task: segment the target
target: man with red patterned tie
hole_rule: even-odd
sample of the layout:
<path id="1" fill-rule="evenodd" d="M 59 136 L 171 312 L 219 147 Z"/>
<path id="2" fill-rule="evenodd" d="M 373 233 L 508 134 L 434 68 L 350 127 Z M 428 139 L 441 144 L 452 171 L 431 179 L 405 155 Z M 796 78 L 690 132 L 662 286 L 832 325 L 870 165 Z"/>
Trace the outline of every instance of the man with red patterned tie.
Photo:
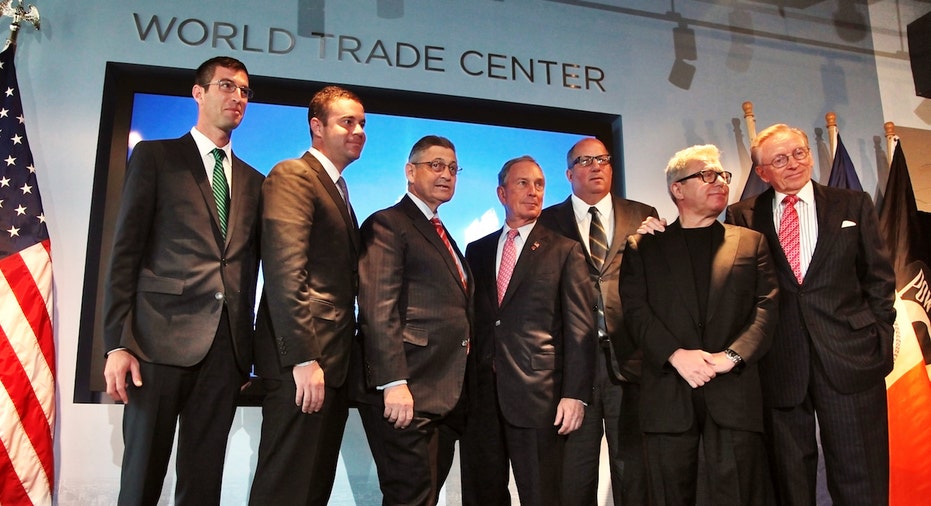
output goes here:
<path id="1" fill-rule="evenodd" d="M 455 443 L 463 429 L 464 421 L 460 403 L 471 331 L 471 274 L 463 256 L 438 217 L 438 207 L 453 197 L 459 170 L 454 145 L 446 138 L 428 134 L 414 144 L 405 167 L 407 194 L 394 206 L 374 213 L 361 226 L 362 248 L 359 265 L 360 289 L 358 298 L 363 349 L 355 351 L 353 365 L 358 386 L 363 375 L 365 385 L 354 395 L 360 403 L 359 411 L 374 458 L 385 505 L 435 505 L 453 461 Z"/>
<path id="2" fill-rule="evenodd" d="M 757 172 L 773 189 L 733 205 L 727 211 L 728 222 L 756 229 L 767 237 L 774 257 L 780 288 L 780 321 L 771 349 L 760 364 L 764 398 L 767 442 L 778 503 L 790 505 L 815 505 L 817 461 L 816 418 L 824 451 L 828 488 L 835 505 L 880 505 L 888 502 L 889 460 L 885 376 L 893 367 L 894 275 L 887 250 L 879 234 L 877 215 L 868 194 L 825 186 L 810 181 L 813 163 L 806 133 L 798 129 L 779 123 L 761 131 L 751 145 L 751 156 Z"/>

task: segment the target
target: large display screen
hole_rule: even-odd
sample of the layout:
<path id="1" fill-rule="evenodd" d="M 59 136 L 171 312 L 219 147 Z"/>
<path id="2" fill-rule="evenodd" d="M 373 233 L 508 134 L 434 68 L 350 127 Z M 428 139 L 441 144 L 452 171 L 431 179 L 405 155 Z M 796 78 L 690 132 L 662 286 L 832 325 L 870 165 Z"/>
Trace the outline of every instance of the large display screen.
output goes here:
<path id="1" fill-rule="evenodd" d="M 503 226 L 504 211 L 496 196 L 497 174 L 506 160 L 526 154 L 534 157 L 544 170 L 546 179 L 545 206 L 564 200 L 571 191 L 565 176 L 567 151 L 577 140 L 589 136 L 599 137 L 613 152 L 615 193 L 622 195 L 623 174 L 619 116 L 507 102 L 345 85 L 362 99 L 366 112 L 366 143 L 361 157 L 344 171 L 354 208 L 360 223 L 373 212 L 395 204 L 406 192 L 404 167 L 412 145 L 426 134 L 445 136 L 455 144 L 461 170 L 453 199 L 439 208 L 439 215 L 462 250 L 471 242 Z M 109 62 L 105 81 L 87 251 L 74 402 L 101 402 L 103 395 L 102 307 L 104 280 L 126 164 L 137 141 L 180 137 L 190 130 L 196 120 L 197 108 L 191 94 L 194 71 Z M 247 107 L 246 116 L 231 138 L 235 154 L 265 174 L 280 160 L 299 157 L 311 146 L 306 107 L 313 93 L 329 83 L 298 81 L 252 75 L 249 84 L 257 92 Z"/>

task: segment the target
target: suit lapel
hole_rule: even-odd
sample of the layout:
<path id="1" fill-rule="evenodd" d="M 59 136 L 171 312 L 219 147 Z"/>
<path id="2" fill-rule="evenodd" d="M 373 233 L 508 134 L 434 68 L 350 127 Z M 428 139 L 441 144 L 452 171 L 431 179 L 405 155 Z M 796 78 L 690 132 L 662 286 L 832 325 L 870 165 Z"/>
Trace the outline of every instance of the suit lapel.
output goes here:
<path id="1" fill-rule="evenodd" d="M 595 266 L 589 250 L 588 245 L 584 244 L 579 230 L 579 226 L 571 200 L 571 195 L 568 199 L 559 205 L 557 216 L 557 223 L 560 231 L 563 235 L 572 239 L 581 244 L 591 273 L 597 276 L 600 272 Z M 602 271 L 609 266 L 613 257 L 617 253 L 618 247 L 616 236 L 611 247 L 607 252 Z M 617 228 L 614 229 L 616 234 Z"/>
<path id="2" fill-rule="evenodd" d="M 185 145 L 185 149 L 178 150 L 183 158 L 182 163 L 189 167 L 212 220 L 214 234 L 220 251 L 224 251 L 225 247 L 219 225 L 219 218 L 216 203 L 211 186 L 206 174 L 205 165 L 192 135 L 189 133 L 179 139 L 180 142 Z"/>
<path id="3" fill-rule="evenodd" d="M 637 229 L 641 222 L 633 222 L 639 218 L 639 214 L 632 212 L 624 212 L 622 200 L 612 195 L 612 199 L 614 216 L 614 226 L 612 243 L 607 254 L 602 271 L 604 272 L 613 261 L 618 254 L 621 254 L 626 245 L 627 236 L 625 231 Z"/>
<path id="4" fill-rule="evenodd" d="M 413 226 L 436 251 L 446 266 L 449 273 L 453 278 L 455 284 L 462 288 L 464 293 L 466 288 L 462 286 L 458 268 L 455 261 L 440 237 L 433 223 L 425 217 L 423 213 L 411 199 L 406 194 L 397 205 L 402 212 L 411 220 Z M 464 266 L 465 262 L 453 240 L 444 226 L 446 234 L 455 253 Z"/>
<path id="5" fill-rule="evenodd" d="M 735 227 L 726 227 L 716 223 L 712 233 L 712 244 L 717 245 L 712 258 L 711 275 L 706 316 L 706 321 L 710 321 L 718 308 L 726 282 L 729 278 L 734 265 L 739 244 L 739 230 Z"/>
<path id="6" fill-rule="evenodd" d="M 824 187 L 812 181 L 813 186 L 817 218 L 818 226 L 816 245 L 809 263 L 809 267 L 806 273 L 819 271 L 819 265 L 831 258 L 830 250 L 836 242 L 836 235 L 840 232 L 843 216 L 844 203 L 836 201 L 825 191 Z"/>
<path id="7" fill-rule="evenodd" d="M 795 276 L 782 247 L 774 223 L 774 206 L 775 194 L 774 190 L 770 188 L 756 198 L 751 210 L 752 218 L 748 223 L 752 229 L 759 231 L 765 235 L 769 244 L 779 246 L 770 248 L 777 269 L 787 274 L 794 280 Z"/>
<path id="8" fill-rule="evenodd" d="M 318 180 L 329 196 L 332 202 L 339 211 L 346 225 L 354 251 L 358 253 L 360 245 L 360 238 L 358 232 L 359 227 L 354 212 L 351 213 L 337 187 L 319 161 L 309 152 L 305 152 L 302 158 L 316 174 Z"/>
<path id="9" fill-rule="evenodd" d="M 244 205 L 248 189 L 246 184 L 247 180 L 248 170 L 240 159 L 233 154 L 232 159 L 232 181 L 230 182 L 231 192 L 230 208 L 227 226 L 227 244 L 229 244 L 231 238 L 236 231 L 236 226 L 243 222 L 242 214 L 248 211 L 244 207 Z"/>
<path id="10" fill-rule="evenodd" d="M 480 285 L 485 287 L 481 292 L 476 294 L 476 298 L 481 297 L 487 298 L 488 307 L 498 308 L 496 288 L 496 258 L 498 241 L 504 229 L 499 229 L 498 231 L 483 238 L 471 244 L 470 249 L 474 249 L 475 254 L 470 256 L 476 263 L 471 275 L 488 281 Z M 476 307 L 479 303 L 476 299 Z"/>
<path id="11" fill-rule="evenodd" d="M 530 272 L 535 261 L 535 257 L 542 254 L 549 242 L 551 232 L 538 223 L 533 228 L 524 243 L 508 284 L 508 286 L 501 304 L 501 308 L 508 304 L 514 293 Z"/>
<path id="12" fill-rule="evenodd" d="M 574 240 L 581 242 L 581 237 L 579 231 L 578 226 L 570 196 L 570 197 L 558 205 L 555 213 L 557 229 L 561 234 Z"/>

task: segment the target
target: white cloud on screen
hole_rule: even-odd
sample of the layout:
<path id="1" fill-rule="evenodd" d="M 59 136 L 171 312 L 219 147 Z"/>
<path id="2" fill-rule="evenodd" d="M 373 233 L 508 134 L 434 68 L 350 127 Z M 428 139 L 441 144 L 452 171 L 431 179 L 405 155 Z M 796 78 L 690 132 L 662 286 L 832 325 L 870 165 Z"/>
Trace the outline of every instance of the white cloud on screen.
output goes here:
<path id="1" fill-rule="evenodd" d="M 501 227 L 501 223 L 497 215 L 496 210 L 492 208 L 488 210 L 479 218 L 472 221 L 465 229 L 465 236 L 467 244 L 483 237 L 493 232 Z"/>

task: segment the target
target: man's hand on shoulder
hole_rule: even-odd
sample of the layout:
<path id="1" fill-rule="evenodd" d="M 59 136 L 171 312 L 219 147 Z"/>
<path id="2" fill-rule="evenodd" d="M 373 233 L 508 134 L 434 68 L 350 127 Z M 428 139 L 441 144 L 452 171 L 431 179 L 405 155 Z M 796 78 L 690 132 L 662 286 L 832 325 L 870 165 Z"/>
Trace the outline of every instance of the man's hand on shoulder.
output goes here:
<path id="1" fill-rule="evenodd" d="M 648 234 L 653 235 L 657 232 L 664 232 L 667 222 L 665 219 L 660 219 L 649 215 L 641 224 L 637 231 L 640 234 Z"/>

